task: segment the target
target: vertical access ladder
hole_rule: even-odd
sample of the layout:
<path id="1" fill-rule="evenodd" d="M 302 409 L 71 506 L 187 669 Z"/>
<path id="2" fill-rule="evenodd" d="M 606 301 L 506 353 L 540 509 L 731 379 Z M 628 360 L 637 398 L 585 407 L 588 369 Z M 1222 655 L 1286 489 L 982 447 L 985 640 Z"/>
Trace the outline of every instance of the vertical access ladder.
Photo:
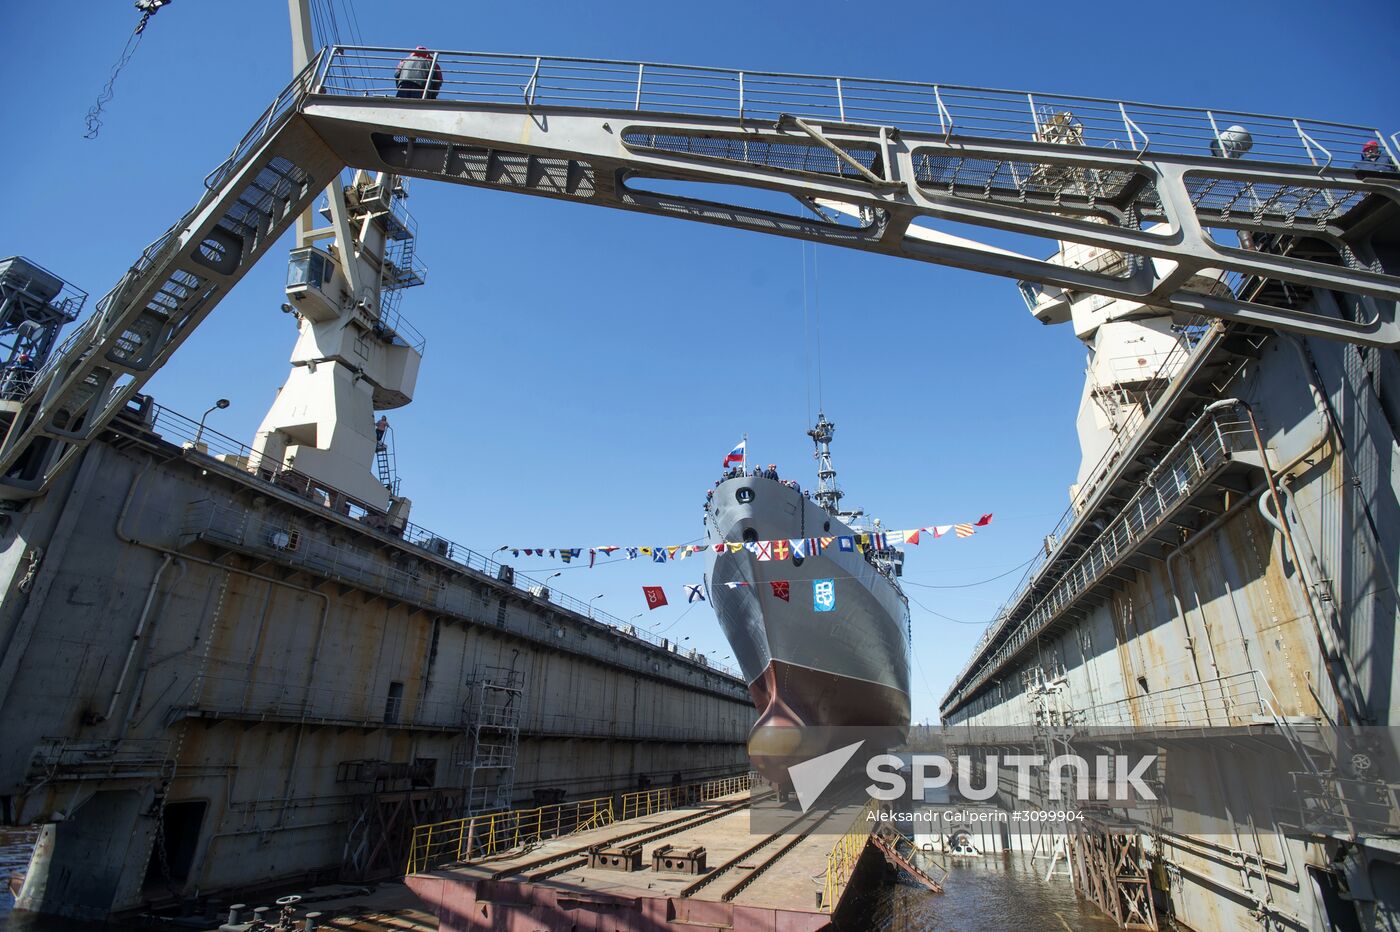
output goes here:
<path id="1" fill-rule="evenodd" d="M 512 803 L 515 768 L 518 755 L 519 733 L 524 707 L 524 674 L 514 669 L 495 666 L 479 666 L 469 684 L 471 700 L 467 752 L 463 763 L 467 793 L 466 806 L 469 815 L 508 808 Z"/>

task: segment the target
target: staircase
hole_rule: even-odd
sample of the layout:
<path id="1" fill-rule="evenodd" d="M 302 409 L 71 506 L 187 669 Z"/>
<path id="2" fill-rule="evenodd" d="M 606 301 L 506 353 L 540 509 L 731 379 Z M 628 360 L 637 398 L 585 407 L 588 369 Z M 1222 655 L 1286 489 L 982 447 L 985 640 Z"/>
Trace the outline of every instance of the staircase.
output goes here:
<path id="1" fill-rule="evenodd" d="M 34 375 L 29 392 L 10 419 L 0 446 L 0 496 L 15 499 L 42 495 L 58 472 L 90 442 L 308 206 L 322 183 L 334 176 L 341 163 L 298 114 L 315 74 L 315 62 L 287 86 L 243 138 L 228 159 L 205 179 L 206 190 L 196 205 L 146 249 L 90 316 Z"/>
<path id="2" fill-rule="evenodd" d="M 887 824 L 880 824 L 870 836 L 870 841 L 884 856 L 887 862 L 899 868 L 935 893 L 944 893 L 942 884 L 948 873 L 947 868 L 924 852 L 920 852 L 909 838 Z"/>

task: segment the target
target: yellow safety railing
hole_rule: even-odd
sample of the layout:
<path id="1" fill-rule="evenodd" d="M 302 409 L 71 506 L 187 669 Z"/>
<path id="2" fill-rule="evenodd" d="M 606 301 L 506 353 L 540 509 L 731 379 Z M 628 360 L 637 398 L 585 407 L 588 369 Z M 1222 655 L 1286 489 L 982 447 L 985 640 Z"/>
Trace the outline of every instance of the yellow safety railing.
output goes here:
<path id="1" fill-rule="evenodd" d="M 546 839 L 611 824 L 615 820 L 613 797 L 601 797 L 519 810 L 508 810 L 416 826 L 412 837 L 406 873 L 412 874 L 453 862 L 463 862 L 486 857 Z"/>
<path id="2" fill-rule="evenodd" d="M 616 800 L 610 796 L 517 810 L 509 810 L 415 826 L 405 873 L 413 874 L 451 863 L 478 860 L 544 840 L 601 827 L 620 821 L 714 799 L 748 790 L 752 784 L 752 774 L 623 794 Z"/>
<path id="3" fill-rule="evenodd" d="M 749 790 L 752 784 L 752 774 L 735 776 L 697 783 L 671 786 L 622 794 L 619 803 L 620 820 L 626 820 L 698 803 Z"/>
<path id="4" fill-rule="evenodd" d="M 839 837 L 829 854 L 822 894 L 821 909 L 826 912 L 833 911 L 843 892 L 868 842 L 872 830 L 876 824 L 874 819 L 879 810 L 877 802 L 871 799 L 859 811 L 843 835 Z"/>

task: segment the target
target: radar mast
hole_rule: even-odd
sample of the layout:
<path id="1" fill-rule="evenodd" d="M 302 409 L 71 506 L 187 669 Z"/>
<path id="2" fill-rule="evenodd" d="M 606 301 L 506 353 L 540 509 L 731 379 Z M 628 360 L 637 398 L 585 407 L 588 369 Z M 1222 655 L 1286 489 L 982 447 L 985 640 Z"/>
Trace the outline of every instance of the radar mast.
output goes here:
<path id="1" fill-rule="evenodd" d="M 836 515 L 840 513 L 839 503 L 844 494 L 837 486 L 835 481 L 836 475 L 831 456 L 830 445 L 836 425 L 825 418 L 824 412 L 820 412 L 817 424 L 807 432 L 814 442 L 816 449 L 814 455 L 818 462 L 818 487 L 814 495 L 815 501 L 830 513 Z"/>

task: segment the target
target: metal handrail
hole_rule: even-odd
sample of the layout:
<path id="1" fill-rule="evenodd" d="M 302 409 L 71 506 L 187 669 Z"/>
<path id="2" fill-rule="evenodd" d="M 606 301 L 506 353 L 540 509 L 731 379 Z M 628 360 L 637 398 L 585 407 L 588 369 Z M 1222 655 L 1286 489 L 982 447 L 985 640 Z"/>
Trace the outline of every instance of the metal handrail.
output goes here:
<path id="1" fill-rule="evenodd" d="M 574 621 L 613 635 L 641 641 L 675 654 L 676 658 L 741 683 L 745 682 L 740 670 L 702 655 L 680 651 L 674 642 L 638 628 L 618 617 L 595 608 L 590 612 L 587 602 L 551 589 L 541 581 L 520 573 L 514 573 L 514 587 L 522 597 L 541 598 L 530 591 L 549 591 L 548 603 L 575 614 Z M 201 432 L 197 421 L 161 405 L 151 404 L 150 426 L 155 433 L 179 443 L 184 443 L 191 453 L 228 459 L 234 465 L 257 462 L 257 454 L 250 446 L 206 426 Z M 398 534 L 400 539 L 460 566 L 499 579 L 503 564 L 417 524 L 406 522 Z M 297 485 L 336 492 L 339 501 L 349 512 L 341 515 L 355 519 L 384 515 L 321 483 L 312 481 L 292 468 L 273 468 L 268 481 L 278 486 Z M 332 502 L 308 497 L 313 504 L 329 508 Z M 198 447 L 193 441 L 198 435 Z"/>
<path id="2" fill-rule="evenodd" d="M 463 863 L 496 856 L 554 837 L 561 837 L 658 812 L 707 801 L 752 789 L 753 774 L 744 774 L 705 781 L 570 802 L 495 812 L 414 826 L 405 874 L 419 873 L 451 862 Z"/>
<path id="3" fill-rule="evenodd" d="M 1224 422 L 1224 409 L 1204 412 L 1165 455 L 1115 517 L 1073 564 L 1058 576 L 1053 586 L 1021 615 L 1027 599 L 1022 595 L 1012 610 L 1004 614 L 979 645 L 944 700 L 973 693 L 1000 667 L 1139 545 L 1164 519 L 1167 514 L 1199 485 L 1202 477 L 1228 461 L 1234 444 L 1229 438 L 1247 431 L 1242 422 Z M 1015 627 L 989 657 L 983 646 L 1011 627 Z M 980 674 L 968 680 L 971 670 L 981 666 Z"/>
<path id="4" fill-rule="evenodd" d="M 70 351 L 80 345 L 91 342 L 109 311 L 124 304 L 124 297 L 148 269 L 165 257 L 191 222 L 219 193 L 222 182 L 248 161 L 260 145 L 283 125 L 299 107 L 313 87 L 320 67 L 330 57 L 324 49 L 277 96 L 258 118 L 226 159 L 206 175 L 203 181 L 205 192 L 196 204 L 146 248 L 114 287 L 95 303 L 93 312 L 51 355 L 32 381 L 33 386 L 45 386 L 59 366 L 71 362 Z"/>
<path id="5" fill-rule="evenodd" d="M 308 721 L 344 722 L 466 729 L 469 723 L 468 714 L 460 701 L 428 700 L 405 697 L 395 703 L 363 690 L 339 690 L 305 682 L 255 681 L 253 672 L 241 675 L 207 674 L 198 678 L 206 692 L 197 702 L 192 695 L 188 703 L 177 703 L 176 707 L 188 712 L 270 720 L 298 719 Z M 241 662 L 232 666 L 247 666 Z"/>
<path id="6" fill-rule="evenodd" d="M 1085 146 L 1213 157 L 1211 142 L 1217 138 L 1217 121 L 1246 124 L 1254 144 L 1245 158 L 1312 166 L 1308 142 L 1331 151 L 1358 151 L 1368 139 L 1386 139 L 1376 128 L 1335 121 L 1156 104 L 1137 101 L 847 76 L 743 70 L 658 62 L 440 50 L 434 53 L 444 75 L 437 99 L 520 106 L 523 92 L 525 106 L 622 110 L 774 120 L 783 112 L 811 119 L 900 128 L 949 136 L 956 124 L 959 137 L 1034 141 L 1039 128 L 1035 111 L 1072 112 L 1083 129 Z M 339 96 L 379 97 L 396 95 L 394 76 L 399 61 L 413 50 L 366 46 L 334 46 L 328 55 L 316 93 Z"/>
<path id="7" fill-rule="evenodd" d="M 206 175 L 203 186 L 211 193 L 215 193 L 221 184 L 236 168 L 248 158 L 262 141 L 271 136 L 286 118 L 297 109 L 306 96 L 317 86 L 322 64 L 326 61 L 327 50 L 323 49 L 292 80 L 277 96 L 222 163 Z"/>
<path id="8" fill-rule="evenodd" d="M 1168 392 L 1166 385 L 1149 392 L 1145 401 L 1120 428 L 1089 474 L 1089 478 L 1080 488 L 1047 537 L 1054 542 L 1053 550 L 1040 549 L 1029 567 L 1024 572 L 1010 595 L 1002 602 L 970 657 L 953 681 L 958 683 L 978 664 L 980 648 L 1000 632 L 1028 591 L 1039 582 L 1066 543 L 1069 530 L 1090 513 L 1089 505 L 1103 488 L 1114 464 L 1137 437 L 1138 431 Z M 1206 317 L 1196 317 L 1182 327 L 1182 337 L 1164 357 L 1153 376 L 1153 383 L 1171 378 L 1186 365 L 1193 354 L 1210 351 L 1210 344 L 1202 339 L 1191 339 L 1190 334 L 1202 332 L 1210 323 Z M 1231 290 L 1238 294 L 1240 289 L 1235 285 Z"/>
<path id="9" fill-rule="evenodd" d="M 1072 719 L 1071 724 L 1095 728 L 1163 726 L 1170 727 L 1207 726 L 1214 727 L 1258 724 L 1261 719 L 1275 718 L 1259 687 L 1262 674 L 1251 669 L 1240 672 L 1102 703 L 1066 712 Z"/>
<path id="10" fill-rule="evenodd" d="M 839 837 L 828 854 L 824 876 L 820 908 L 825 912 L 832 912 L 842 895 L 868 842 L 879 806 L 874 800 L 870 800 L 855 815 L 845 832 Z"/>

